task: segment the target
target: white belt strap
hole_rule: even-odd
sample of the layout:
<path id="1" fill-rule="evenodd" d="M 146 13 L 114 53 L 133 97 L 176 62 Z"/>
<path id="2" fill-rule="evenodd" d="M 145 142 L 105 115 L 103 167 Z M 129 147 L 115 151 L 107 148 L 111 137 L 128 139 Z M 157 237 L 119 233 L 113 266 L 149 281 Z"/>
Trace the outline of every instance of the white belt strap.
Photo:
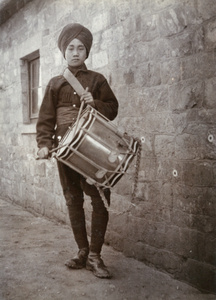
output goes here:
<path id="1" fill-rule="evenodd" d="M 68 68 L 66 68 L 63 74 L 64 77 L 74 89 L 80 97 L 82 95 L 84 91 L 85 91 L 83 87 L 78 80 Z"/>

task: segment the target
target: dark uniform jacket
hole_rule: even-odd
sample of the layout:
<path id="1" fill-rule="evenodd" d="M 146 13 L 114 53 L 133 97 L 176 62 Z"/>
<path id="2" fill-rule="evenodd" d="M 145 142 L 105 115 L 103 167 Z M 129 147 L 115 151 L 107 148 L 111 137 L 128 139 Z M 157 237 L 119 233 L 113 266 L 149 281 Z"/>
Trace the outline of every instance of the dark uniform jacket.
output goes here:
<path id="1" fill-rule="evenodd" d="M 53 145 L 53 135 L 63 137 L 68 128 L 75 120 L 71 120 L 70 123 L 62 125 L 57 124 L 57 112 L 58 108 L 65 107 L 76 112 L 73 116 L 76 116 L 80 106 L 80 98 L 75 91 L 62 75 L 52 78 L 48 83 L 40 110 L 37 125 L 37 138 L 38 147 L 41 148 L 45 146 L 51 149 Z M 118 102 L 107 81 L 102 74 L 89 70 L 88 71 L 84 64 L 74 75 L 75 75 L 84 88 L 88 87 L 93 97 L 95 105 L 95 109 L 97 110 L 110 120 L 113 120 L 117 116 L 118 110 Z"/>

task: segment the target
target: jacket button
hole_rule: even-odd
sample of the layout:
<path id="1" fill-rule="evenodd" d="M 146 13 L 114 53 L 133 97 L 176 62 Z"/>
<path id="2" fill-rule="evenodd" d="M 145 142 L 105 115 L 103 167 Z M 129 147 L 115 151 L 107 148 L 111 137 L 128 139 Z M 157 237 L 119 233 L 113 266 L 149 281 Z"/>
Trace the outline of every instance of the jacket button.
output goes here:
<path id="1" fill-rule="evenodd" d="M 74 90 L 74 95 L 76 95 L 77 94 Z"/>
<path id="2" fill-rule="evenodd" d="M 73 107 L 76 107 L 76 104 L 73 104 Z"/>

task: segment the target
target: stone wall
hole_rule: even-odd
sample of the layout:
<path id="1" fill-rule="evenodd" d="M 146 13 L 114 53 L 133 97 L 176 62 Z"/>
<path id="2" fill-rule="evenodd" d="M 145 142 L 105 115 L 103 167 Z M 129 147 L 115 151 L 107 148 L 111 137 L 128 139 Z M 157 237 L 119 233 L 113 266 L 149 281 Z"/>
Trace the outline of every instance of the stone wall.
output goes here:
<path id="1" fill-rule="evenodd" d="M 94 35 L 94 42 L 87 66 L 104 74 L 107 78 L 119 101 L 120 106 L 119 115 L 115 122 L 120 129 L 142 139 L 142 149 L 136 196 L 132 201 L 135 167 L 133 162 L 128 172 L 113 189 L 110 213 L 110 221 L 106 238 L 107 243 L 124 253 L 170 274 L 176 278 L 188 282 L 202 290 L 216 292 L 216 170 L 216 36 L 216 0 L 127 0 L 81 0 L 36 0 L 26 4 L 0 26 L 1 41 L 0 106 L 1 154 L 0 169 L 1 196 L 47 216 L 68 222 L 67 212 L 58 179 L 55 161 L 36 161 L 35 123 L 23 124 L 23 88 L 21 81 L 23 71 L 21 58 L 36 50 L 40 50 L 43 90 L 51 77 L 62 72 L 65 64 L 55 42 L 62 27 L 67 23 L 77 21 L 88 27 Z M 89 198 L 85 208 L 90 209 Z"/>

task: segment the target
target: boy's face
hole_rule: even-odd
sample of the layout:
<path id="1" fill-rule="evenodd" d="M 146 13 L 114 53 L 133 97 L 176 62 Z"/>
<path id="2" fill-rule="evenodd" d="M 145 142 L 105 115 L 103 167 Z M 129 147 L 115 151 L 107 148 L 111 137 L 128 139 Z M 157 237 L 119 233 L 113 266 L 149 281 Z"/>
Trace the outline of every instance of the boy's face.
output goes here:
<path id="1" fill-rule="evenodd" d="M 82 65 L 87 57 L 87 52 L 85 47 L 83 43 L 79 40 L 75 38 L 75 39 L 72 40 L 67 47 L 65 53 L 65 58 L 69 66 L 76 67 L 78 67 Z"/>

